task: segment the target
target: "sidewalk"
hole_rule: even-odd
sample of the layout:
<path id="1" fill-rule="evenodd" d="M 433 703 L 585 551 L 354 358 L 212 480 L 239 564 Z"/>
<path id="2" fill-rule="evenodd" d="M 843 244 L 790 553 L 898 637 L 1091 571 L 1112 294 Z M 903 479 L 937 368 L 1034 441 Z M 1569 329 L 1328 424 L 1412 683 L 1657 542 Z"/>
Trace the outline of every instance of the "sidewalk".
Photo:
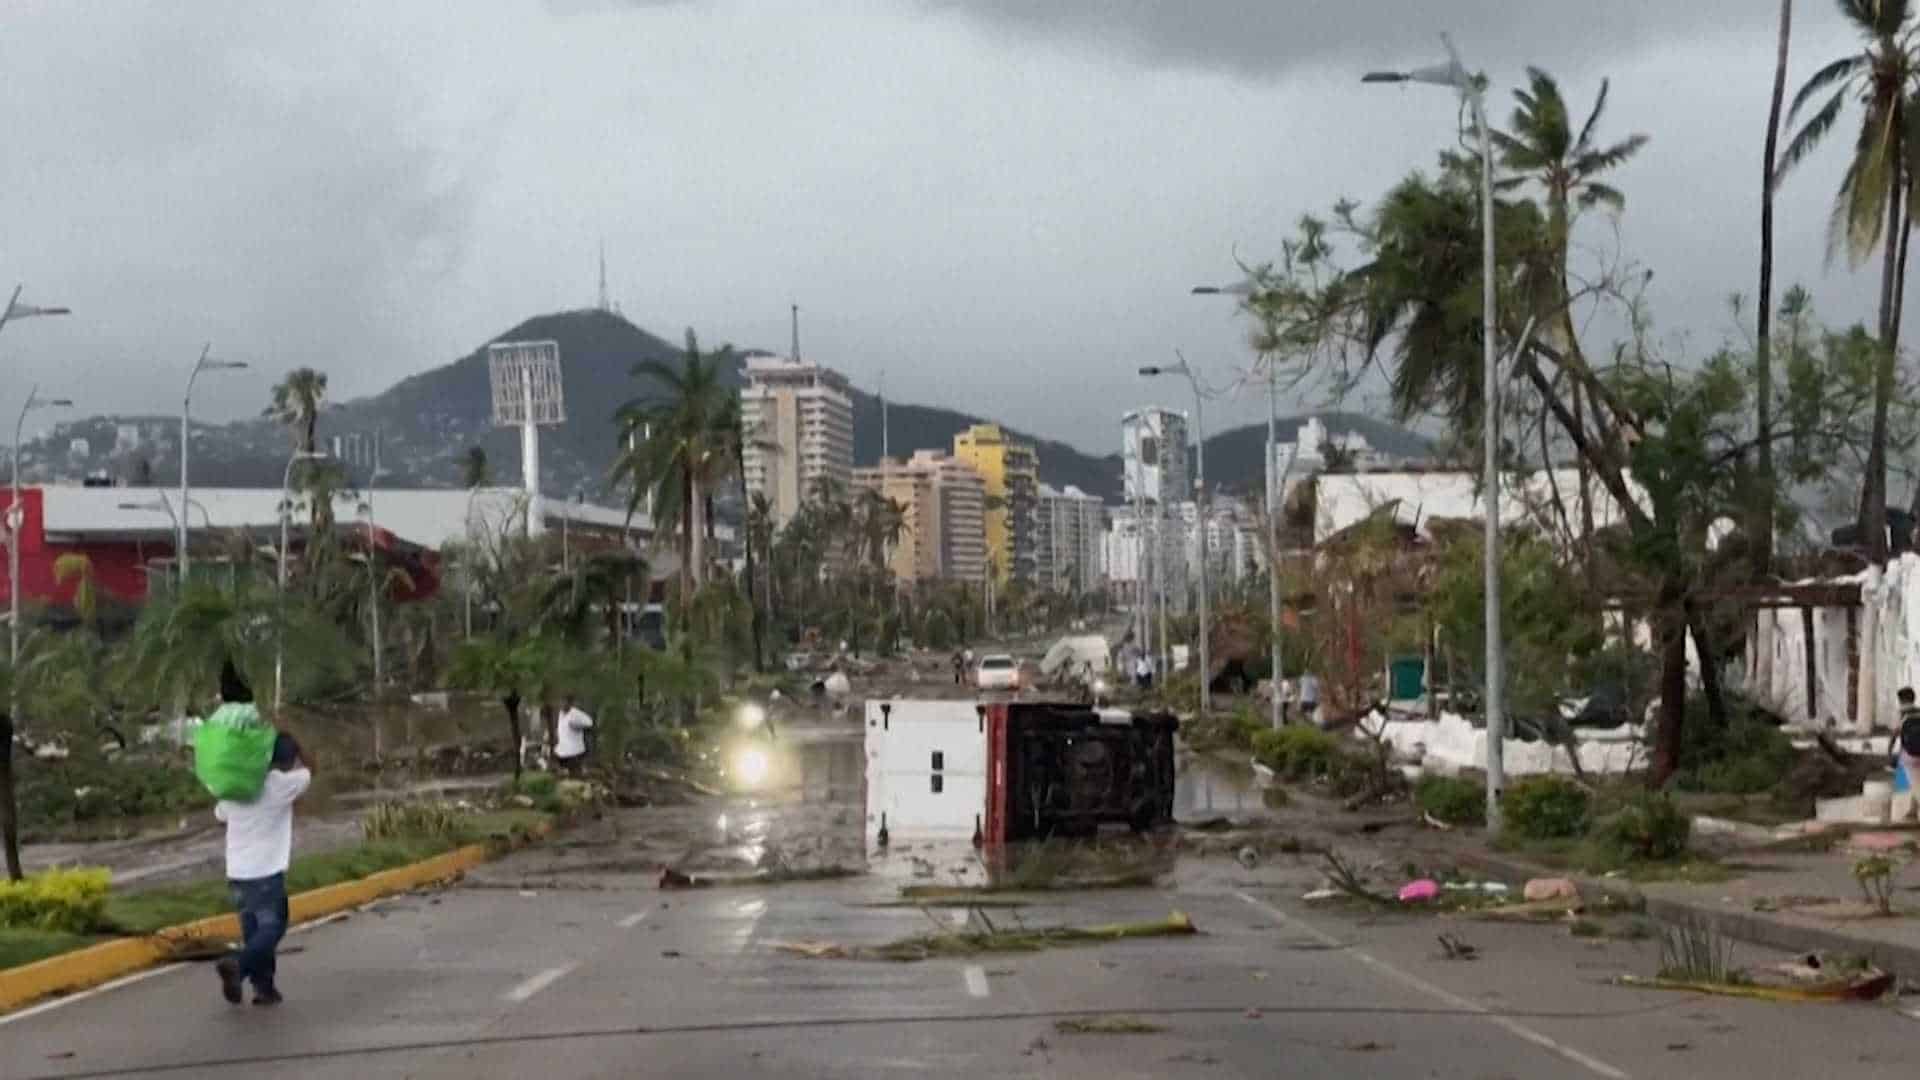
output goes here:
<path id="1" fill-rule="evenodd" d="M 1571 875 L 1586 895 L 1606 894 L 1644 902 L 1646 914 L 1664 923 L 1701 922 L 1733 940 L 1790 952 L 1840 952 L 1861 955 L 1908 982 L 1920 984 L 1920 865 L 1910 852 L 1887 852 L 1896 864 L 1893 918 L 1873 914 L 1851 872 L 1861 855 L 1838 846 L 1832 852 L 1815 854 L 1760 852 L 1727 854 L 1725 864 L 1736 869 L 1737 876 L 1720 883 L 1632 882 L 1617 878 L 1597 879 Z M 1533 876 L 1570 876 L 1495 852 L 1479 851 L 1462 858 L 1482 870 L 1517 882 Z M 1920 833 L 1908 833 L 1917 844 Z"/>

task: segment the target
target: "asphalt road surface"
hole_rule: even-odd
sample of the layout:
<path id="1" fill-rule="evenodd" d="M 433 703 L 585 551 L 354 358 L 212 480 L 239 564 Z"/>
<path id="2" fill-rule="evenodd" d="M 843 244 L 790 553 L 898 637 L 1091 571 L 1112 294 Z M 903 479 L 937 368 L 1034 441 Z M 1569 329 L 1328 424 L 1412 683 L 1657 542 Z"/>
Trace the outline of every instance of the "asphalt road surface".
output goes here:
<path id="1" fill-rule="evenodd" d="M 289 937 L 280 972 L 287 1003 L 275 1009 L 225 1005 L 209 966 L 184 964 L 0 1020 L 0 1077 L 318 1077 L 969 1077 L 1664 1077 L 1910 1076 L 1920 1026 L 1896 1007 L 1780 1005 L 1612 987 L 1610 974 L 1651 970 L 1657 951 L 1650 942 L 1574 940 L 1563 927 L 1454 922 L 1441 927 L 1478 946 L 1473 962 L 1442 957 L 1433 918 L 1323 910 L 1297 898 L 1320 877 L 1307 862 L 1280 858 L 1249 871 L 1228 859 L 1189 859 L 1166 887 L 1046 895 L 1028 908 L 987 912 L 998 923 L 1087 925 L 1188 913 L 1203 934 L 1029 953 L 898 963 L 796 957 L 774 945 L 803 939 L 872 944 L 927 931 L 966 913 L 865 905 L 898 896 L 895 877 L 660 892 L 650 866 L 660 850 L 688 844 L 684 832 L 722 807 L 675 811 L 627 811 L 551 847 L 522 852 L 445 891 L 401 897 Z M 733 806 L 719 846 L 751 859 L 757 850 L 846 819 L 833 811 Z M 1154 1030 L 1111 1034 L 1065 1034 L 1062 1019 L 1126 1016 Z"/>

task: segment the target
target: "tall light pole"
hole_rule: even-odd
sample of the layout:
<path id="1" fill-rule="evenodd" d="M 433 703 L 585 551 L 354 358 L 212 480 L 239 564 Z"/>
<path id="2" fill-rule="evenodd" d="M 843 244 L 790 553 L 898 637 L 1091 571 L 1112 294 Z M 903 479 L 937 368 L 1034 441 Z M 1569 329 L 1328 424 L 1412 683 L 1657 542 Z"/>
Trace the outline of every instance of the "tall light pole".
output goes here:
<path id="1" fill-rule="evenodd" d="M 1280 576 L 1280 518 L 1285 500 L 1285 483 L 1294 458 L 1290 455 L 1284 469 L 1277 465 L 1278 374 L 1279 356 L 1270 354 L 1266 359 L 1269 408 L 1267 419 L 1265 475 L 1269 547 L 1270 665 L 1271 672 L 1270 727 L 1277 729 L 1285 723 L 1281 691 L 1284 676 L 1282 640 L 1283 597 Z M 1259 292 L 1257 282 L 1247 280 L 1228 286 L 1198 286 L 1192 289 L 1192 295 L 1225 295 L 1237 297 L 1244 304 Z"/>
<path id="2" fill-rule="evenodd" d="M 1141 376 L 1152 377 L 1168 374 L 1177 374 L 1187 378 L 1194 396 L 1197 452 L 1195 494 L 1199 522 L 1200 559 L 1198 656 L 1199 668 L 1199 715 L 1203 717 L 1210 713 L 1210 655 L 1209 578 L 1210 546 L 1208 537 L 1210 522 L 1207 510 L 1204 465 L 1205 426 L 1202 409 L 1203 391 L 1196 375 L 1184 357 L 1176 350 L 1177 364 L 1170 366 L 1150 365 L 1139 368 Z"/>
<path id="3" fill-rule="evenodd" d="M 180 473 L 180 500 L 183 508 L 189 503 L 190 412 L 193 388 L 201 371 L 239 370 L 249 366 L 243 361 L 230 361 L 211 358 L 209 342 L 203 349 L 193 368 L 184 394 L 181 422 Z M 177 561 L 180 586 L 183 590 L 189 581 L 190 560 L 187 516 L 182 512 L 177 523 Z"/>
<path id="4" fill-rule="evenodd" d="M 373 672 L 373 696 L 377 702 L 383 687 L 383 656 L 380 626 L 380 598 L 385 586 L 384 576 L 378 570 L 377 533 L 374 515 L 374 493 L 378 480 L 385 472 L 380 463 L 378 439 L 375 441 L 375 461 L 370 472 L 366 497 L 359 507 L 367 520 L 367 556 L 370 573 L 370 595 Z M 376 736 L 378 731 L 376 718 Z"/>
<path id="5" fill-rule="evenodd" d="M 280 541 L 277 553 L 276 582 L 276 601 L 278 609 L 274 674 L 274 708 L 277 715 L 283 702 L 284 628 L 290 522 L 292 514 L 290 488 L 291 474 L 297 462 L 323 459 L 328 455 L 297 449 L 290 457 L 283 474 L 282 498 L 279 505 Z"/>
<path id="6" fill-rule="evenodd" d="M 1446 63 L 1403 72 L 1373 72 L 1362 77 L 1365 83 L 1418 82 L 1452 88 L 1469 109 L 1477 134 L 1481 158 L 1483 250 L 1483 462 L 1485 646 L 1484 710 L 1487 747 L 1487 828 L 1497 832 L 1501 825 L 1500 796 L 1504 781 L 1504 661 L 1501 622 L 1500 587 L 1501 552 L 1498 498 L 1499 392 L 1496 334 L 1496 266 L 1492 148 L 1485 113 L 1482 86 L 1466 69 L 1449 36 L 1441 35 L 1449 56 Z"/>
<path id="7" fill-rule="evenodd" d="M 20 442 L 25 419 L 28 413 L 37 409 L 72 407 L 73 402 L 66 398 L 41 398 L 36 384 L 31 390 L 19 414 L 14 431 L 11 454 L 12 462 L 11 491 L 7 514 L 8 564 L 10 600 L 9 653 L 12 669 L 18 672 L 21 614 L 21 593 L 19 535 L 24 525 L 24 511 L 21 505 L 20 472 Z M 10 715 L 17 720 L 18 679 L 10 680 L 11 691 Z"/>

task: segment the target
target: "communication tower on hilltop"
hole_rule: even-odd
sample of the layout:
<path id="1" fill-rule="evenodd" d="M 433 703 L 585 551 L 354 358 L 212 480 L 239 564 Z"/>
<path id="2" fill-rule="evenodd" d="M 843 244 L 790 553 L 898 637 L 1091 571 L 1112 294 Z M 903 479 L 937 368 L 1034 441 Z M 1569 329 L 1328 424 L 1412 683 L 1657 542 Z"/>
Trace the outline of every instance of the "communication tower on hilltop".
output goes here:
<path id="1" fill-rule="evenodd" d="M 565 421 L 561 368 L 558 344 L 553 341 L 500 342 L 489 346 L 489 366 L 495 426 L 520 428 L 522 441 L 523 486 L 527 503 L 526 534 L 539 534 L 545 527 L 540 493 L 538 427 L 557 425 Z"/>

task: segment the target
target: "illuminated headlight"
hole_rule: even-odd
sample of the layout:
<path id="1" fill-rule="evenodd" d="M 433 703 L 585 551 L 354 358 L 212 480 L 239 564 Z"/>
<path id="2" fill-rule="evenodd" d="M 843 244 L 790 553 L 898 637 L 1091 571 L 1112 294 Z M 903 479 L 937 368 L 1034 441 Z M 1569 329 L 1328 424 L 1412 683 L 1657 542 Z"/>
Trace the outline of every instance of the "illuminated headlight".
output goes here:
<path id="1" fill-rule="evenodd" d="M 765 722 L 766 716 L 765 710 L 756 704 L 744 704 L 738 710 L 736 715 L 739 726 L 744 730 L 750 731 L 759 727 Z"/>
<path id="2" fill-rule="evenodd" d="M 756 787 L 764 783 L 770 773 L 771 763 L 765 751 L 757 747 L 747 747 L 737 751 L 733 765 L 734 774 L 743 785 L 750 787 Z"/>
<path id="3" fill-rule="evenodd" d="M 1097 695 L 1106 695 L 1109 691 L 1109 686 L 1105 679 L 1097 679 L 1093 684 L 1093 692 Z"/>

